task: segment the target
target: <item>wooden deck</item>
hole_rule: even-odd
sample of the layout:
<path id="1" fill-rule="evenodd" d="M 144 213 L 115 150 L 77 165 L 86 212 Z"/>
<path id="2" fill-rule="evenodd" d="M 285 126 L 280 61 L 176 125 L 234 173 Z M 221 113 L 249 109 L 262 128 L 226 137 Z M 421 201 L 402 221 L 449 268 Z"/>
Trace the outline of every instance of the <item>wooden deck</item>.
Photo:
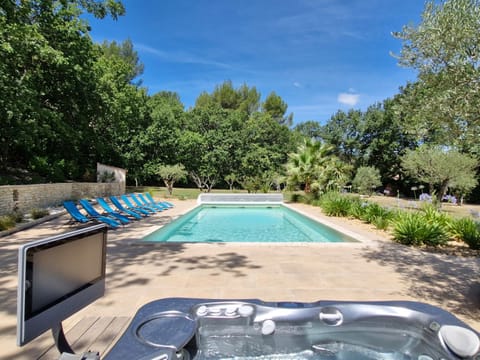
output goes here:
<path id="1" fill-rule="evenodd" d="M 99 352 L 101 356 L 106 354 L 109 349 L 117 340 L 126 328 L 130 321 L 130 317 L 85 317 L 72 326 L 66 333 L 66 337 L 73 350 L 78 354 L 80 354 L 90 350 L 94 352 Z M 54 344 L 53 344 L 35 357 L 41 360 L 58 360 L 60 355 Z"/>

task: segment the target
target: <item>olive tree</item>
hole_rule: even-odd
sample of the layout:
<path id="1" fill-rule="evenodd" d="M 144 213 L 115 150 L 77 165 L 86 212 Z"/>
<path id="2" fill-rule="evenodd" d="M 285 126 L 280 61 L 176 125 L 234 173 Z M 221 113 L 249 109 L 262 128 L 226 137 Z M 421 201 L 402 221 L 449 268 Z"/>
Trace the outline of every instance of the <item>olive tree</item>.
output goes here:
<path id="1" fill-rule="evenodd" d="M 373 193 L 374 189 L 382 185 L 381 178 L 379 170 L 374 167 L 367 166 L 365 167 L 359 167 L 353 180 L 352 185 L 359 193 L 371 195 Z"/>
<path id="2" fill-rule="evenodd" d="M 470 155 L 461 153 L 454 149 L 448 149 L 436 146 L 423 145 L 414 150 L 408 150 L 402 159 L 402 166 L 406 173 L 418 181 L 429 184 L 430 194 L 435 193 L 439 203 L 446 192 L 447 188 L 458 189 L 465 193 L 470 191 L 477 185 L 476 174 L 476 169 L 478 166 L 478 160 Z"/>
<path id="3" fill-rule="evenodd" d="M 158 173 L 164 182 L 170 195 L 172 195 L 173 191 L 173 186 L 175 182 L 185 179 L 187 175 L 187 172 L 182 164 L 177 164 L 173 165 L 161 165 L 158 169 Z"/>
<path id="4" fill-rule="evenodd" d="M 400 65 L 413 68 L 418 71 L 418 80 L 408 87 L 403 97 L 402 109 L 408 109 L 408 117 L 412 130 L 421 131 L 428 137 L 433 133 L 445 143 L 456 145 L 471 153 L 478 151 L 479 120 L 478 111 L 480 104 L 480 64 L 479 60 L 480 44 L 480 2 L 476 0 L 445 0 L 440 2 L 429 0 L 425 5 L 421 23 L 417 25 L 405 25 L 401 31 L 392 34 L 403 42 L 401 53 L 397 56 Z"/>
<path id="5" fill-rule="evenodd" d="M 234 184 L 238 181 L 237 176 L 236 174 L 232 173 L 230 173 L 224 177 L 225 183 L 226 181 L 229 186 L 230 191 L 233 191 Z"/>

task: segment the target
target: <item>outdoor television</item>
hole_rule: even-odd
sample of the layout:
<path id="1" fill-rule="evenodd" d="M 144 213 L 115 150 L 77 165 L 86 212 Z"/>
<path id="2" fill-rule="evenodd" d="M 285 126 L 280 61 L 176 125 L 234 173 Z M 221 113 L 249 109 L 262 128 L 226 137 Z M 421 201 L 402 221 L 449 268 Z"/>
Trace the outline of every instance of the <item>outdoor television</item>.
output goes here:
<path id="1" fill-rule="evenodd" d="M 62 321 L 81 309 L 104 295 L 105 283 L 107 226 L 101 224 L 52 237 L 28 243 L 20 247 L 18 259 L 17 335 L 17 345 L 22 346 L 48 330 L 58 328 Z"/>

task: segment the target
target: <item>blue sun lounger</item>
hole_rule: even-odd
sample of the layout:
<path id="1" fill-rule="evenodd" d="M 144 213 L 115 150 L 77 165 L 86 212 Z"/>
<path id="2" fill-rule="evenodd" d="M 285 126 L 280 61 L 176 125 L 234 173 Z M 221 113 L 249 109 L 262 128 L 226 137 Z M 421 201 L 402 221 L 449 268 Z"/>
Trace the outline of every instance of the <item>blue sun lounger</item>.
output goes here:
<path id="1" fill-rule="evenodd" d="M 128 194 L 131 196 L 129 197 L 126 195 L 122 195 L 121 197 L 127 204 L 128 206 L 127 200 L 128 202 L 131 198 L 137 206 L 142 208 L 153 213 L 159 212 L 162 211 L 151 206 L 143 205 L 134 194 Z"/>
<path id="2" fill-rule="evenodd" d="M 129 223 L 129 219 L 122 215 L 122 219 L 118 218 L 117 217 L 113 218 L 112 217 L 100 214 L 89 202 L 89 201 L 85 199 L 80 199 L 82 200 L 79 200 L 80 205 L 84 208 L 88 215 L 94 218 L 97 218 L 102 217 L 114 222 L 118 224 L 124 224 Z"/>
<path id="3" fill-rule="evenodd" d="M 115 218 L 113 219 L 122 223 L 122 224 L 126 224 L 130 223 L 130 220 L 126 216 L 112 210 L 112 212 L 107 212 L 104 214 L 99 214 L 93 207 L 86 199 L 81 199 L 80 202 L 87 212 L 89 214 L 93 216 L 99 216 L 97 215 L 104 216 Z"/>
<path id="4" fill-rule="evenodd" d="M 119 212 L 114 210 L 103 198 L 100 197 L 96 199 L 98 204 L 104 209 L 106 213 L 115 216 L 114 214 L 120 215 L 124 216 Z M 122 210 L 118 209 L 128 215 L 136 219 L 141 219 L 142 217 L 141 215 L 133 211 L 131 211 L 127 209 Z"/>
<path id="5" fill-rule="evenodd" d="M 120 197 L 125 204 L 126 204 L 127 208 L 132 210 L 137 211 L 148 216 L 156 212 L 143 208 L 145 207 L 141 207 L 133 205 L 132 203 L 126 195 L 121 195 Z"/>
<path id="6" fill-rule="evenodd" d="M 160 203 L 152 203 L 147 200 L 141 193 L 137 193 L 139 194 L 136 194 L 139 200 L 146 206 L 151 206 L 161 211 L 166 210 L 170 209 L 169 208 L 167 205 L 163 205 Z"/>
<path id="7" fill-rule="evenodd" d="M 146 192 L 145 194 L 146 198 L 150 201 L 150 203 L 162 204 L 165 205 L 170 208 L 174 207 L 175 206 L 171 203 L 166 201 L 158 202 L 155 201 L 149 192 Z"/>
<path id="8" fill-rule="evenodd" d="M 150 213 L 147 211 L 143 209 L 133 207 L 127 208 L 128 205 L 124 206 L 117 197 L 111 195 L 110 199 L 111 201 L 119 211 L 122 211 L 126 213 L 130 213 L 131 212 L 138 215 L 147 217 Z"/>
<path id="9" fill-rule="evenodd" d="M 107 217 L 102 216 L 94 217 L 90 217 L 90 218 L 81 213 L 73 201 L 64 201 L 63 203 L 64 207 L 73 219 L 78 222 L 82 223 L 86 223 L 90 221 L 95 220 L 106 223 L 108 225 L 113 228 L 117 228 L 120 224 L 117 222 Z"/>
<path id="10" fill-rule="evenodd" d="M 156 205 L 145 203 L 139 199 L 135 193 L 131 193 L 129 194 L 128 194 L 135 203 L 139 206 L 146 207 L 144 208 L 150 209 L 156 212 L 160 212 L 166 209 L 163 209 L 165 208 L 154 206 Z"/>

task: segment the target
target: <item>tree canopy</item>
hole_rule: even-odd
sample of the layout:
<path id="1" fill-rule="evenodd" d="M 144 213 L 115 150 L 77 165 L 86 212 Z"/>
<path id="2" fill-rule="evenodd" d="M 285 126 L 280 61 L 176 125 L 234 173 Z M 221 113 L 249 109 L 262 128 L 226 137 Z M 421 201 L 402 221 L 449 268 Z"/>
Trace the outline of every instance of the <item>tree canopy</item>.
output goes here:
<path id="1" fill-rule="evenodd" d="M 407 25 L 399 32 L 394 33 L 395 37 L 401 40 L 403 46 L 401 52 L 397 57 L 400 65 L 415 68 L 418 72 L 418 80 L 404 88 L 402 92 L 402 108 L 408 108 L 408 119 L 412 129 L 418 128 L 425 133 L 432 132 L 433 140 L 444 145 L 453 144 L 469 152 L 479 154 L 480 148 L 476 140 L 480 132 L 480 119 L 479 115 L 480 101 L 480 57 L 480 3 L 476 0 L 447 0 L 440 3 L 428 0 L 422 15 L 422 22 L 417 26 Z"/>
<path id="2" fill-rule="evenodd" d="M 352 186 L 361 194 L 366 194 L 370 195 L 374 192 L 376 188 L 382 185 L 381 179 L 380 178 L 380 174 L 379 170 L 374 167 L 363 166 L 358 168 L 355 176 L 352 182 Z"/>
<path id="3" fill-rule="evenodd" d="M 95 124 L 104 107 L 98 88 L 99 77 L 96 61 L 101 55 L 101 49 L 87 36 L 89 29 L 87 23 L 79 17 L 85 11 L 102 18 L 108 15 L 116 18 L 124 13 L 123 5 L 115 0 L 103 1 L 86 0 L 78 1 L 32 1 L 5 1 L 0 4 L 0 116 L 2 124 L 0 128 L 0 163 L 2 168 L 11 167 L 29 169 L 50 179 L 78 178 L 84 175 L 94 161 L 99 149 Z"/>
<path id="4" fill-rule="evenodd" d="M 289 186 L 301 186 L 307 194 L 312 192 L 316 193 L 329 191 L 331 190 L 338 191 L 346 184 L 349 178 L 351 168 L 346 164 L 333 155 L 333 147 L 317 141 L 309 139 L 305 139 L 303 143 L 298 147 L 297 151 L 290 154 L 286 166 Z"/>
<path id="5" fill-rule="evenodd" d="M 89 13 L 100 18 L 108 16 L 116 19 L 126 12 L 119 0 L 0 1 L 0 184 L 74 180 L 94 180 L 96 163 L 100 162 L 128 169 L 129 184 L 159 184 L 159 170 L 176 166 L 183 167 L 190 183 L 206 191 L 218 186 L 233 188 L 235 183 L 251 191 L 267 191 L 274 185 L 278 190 L 285 181 L 309 192 L 321 192 L 351 183 L 353 173 L 364 179 L 376 179 L 378 170 L 382 183 L 408 193 L 413 182 L 425 182 L 443 193 L 445 186 L 465 194 L 478 184 L 478 168 L 470 163 L 480 155 L 480 61 L 480 3 L 476 0 L 427 1 L 420 24 L 405 26 L 393 35 L 402 42 L 402 51 L 396 56 L 400 64 L 418 70 L 417 79 L 402 86 L 395 96 L 370 106 L 366 109 L 339 110 L 328 119 L 294 124 L 287 102 L 273 89 L 263 97 L 256 87 L 245 83 L 236 86 L 229 80 L 199 94 L 193 107 L 186 109 L 178 93 L 163 91 L 151 94 L 142 82 L 144 66 L 131 40 L 95 43 L 89 35 L 90 27 L 82 14 Z M 433 159 L 441 173 L 425 177 L 421 173 Z M 457 176 L 463 172 L 441 167 L 449 162 L 465 168 L 467 175 Z M 414 158 L 423 164 L 414 169 Z"/>
<path id="6" fill-rule="evenodd" d="M 402 159 L 402 165 L 406 172 L 419 182 L 428 184 L 430 189 L 431 194 L 435 193 L 440 202 L 449 187 L 454 191 L 460 189 L 462 195 L 472 189 L 476 184 L 476 170 L 479 164 L 478 159 L 472 157 L 461 153 L 454 149 L 446 149 L 438 147 L 433 147 L 424 145 L 414 150 L 408 150 Z"/>

